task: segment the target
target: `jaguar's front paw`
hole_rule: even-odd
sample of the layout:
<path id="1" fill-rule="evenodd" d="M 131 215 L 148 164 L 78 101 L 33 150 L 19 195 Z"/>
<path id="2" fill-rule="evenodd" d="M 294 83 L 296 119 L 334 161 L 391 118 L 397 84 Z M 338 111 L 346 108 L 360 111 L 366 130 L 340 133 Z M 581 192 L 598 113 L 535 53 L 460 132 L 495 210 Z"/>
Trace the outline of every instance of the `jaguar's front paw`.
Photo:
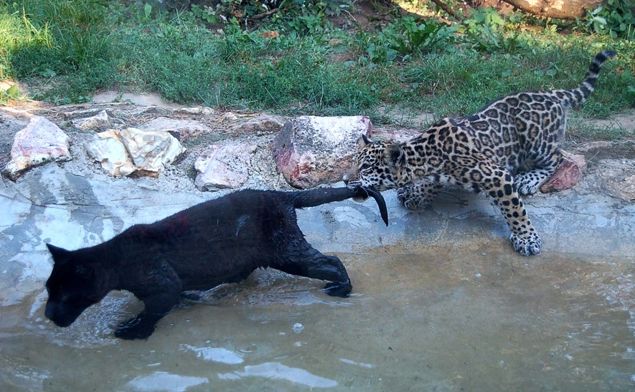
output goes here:
<path id="1" fill-rule="evenodd" d="M 537 193 L 541 184 L 540 178 L 532 173 L 523 173 L 513 180 L 516 185 L 516 189 L 521 196 L 528 196 Z"/>
<path id="2" fill-rule="evenodd" d="M 115 336 L 122 339 L 132 340 L 135 339 L 146 339 L 153 333 L 155 328 L 155 324 L 153 323 L 144 322 L 144 321 L 141 317 L 137 316 L 122 323 L 116 328 L 115 332 Z"/>
<path id="3" fill-rule="evenodd" d="M 410 210 L 415 210 L 423 208 L 425 204 L 421 197 L 416 196 L 412 194 L 410 188 L 405 187 L 397 189 L 397 197 L 400 203 L 406 208 Z"/>
<path id="4" fill-rule="evenodd" d="M 515 250 L 522 255 L 525 256 L 537 255 L 541 253 L 542 241 L 538 235 L 534 233 L 522 236 L 522 237 L 516 234 L 511 234 L 510 239 Z"/>
<path id="5" fill-rule="evenodd" d="M 412 198 L 401 201 L 402 205 L 407 209 L 412 210 L 418 210 L 423 208 L 426 204 L 421 202 L 421 200 L 415 198 Z"/>
<path id="6" fill-rule="evenodd" d="M 352 286 L 349 280 L 345 282 L 330 282 L 325 285 L 323 290 L 330 296 L 347 297 L 350 293 L 352 289 Z"/>

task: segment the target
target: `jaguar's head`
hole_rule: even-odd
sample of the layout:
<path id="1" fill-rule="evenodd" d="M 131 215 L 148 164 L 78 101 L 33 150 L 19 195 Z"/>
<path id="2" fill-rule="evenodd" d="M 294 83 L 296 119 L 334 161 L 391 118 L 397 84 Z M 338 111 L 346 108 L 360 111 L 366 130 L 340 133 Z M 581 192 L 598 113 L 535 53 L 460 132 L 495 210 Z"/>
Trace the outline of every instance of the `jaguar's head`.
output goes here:
<path id="1" fill-rule="evenodd" d="M 351 172 L 344 176 L 344 182 L 350 186 L 359 185 L 372 188 L 381 191 L 398 187 L 398 181 L 400 168 L 403 164 L 404 156 L 398 144 L 391 144 L 381 141 L 372 141 L 364 135 L 357 142 L 359 150 L 355 158 L 354 166 Z"/>

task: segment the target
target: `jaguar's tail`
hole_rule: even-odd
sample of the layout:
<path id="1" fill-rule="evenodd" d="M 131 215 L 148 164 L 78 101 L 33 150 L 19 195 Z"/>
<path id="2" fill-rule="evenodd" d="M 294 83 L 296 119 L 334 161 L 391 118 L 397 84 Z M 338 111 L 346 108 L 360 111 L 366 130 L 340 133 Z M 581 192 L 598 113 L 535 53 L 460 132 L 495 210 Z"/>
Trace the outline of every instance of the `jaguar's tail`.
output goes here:
<path id="1" fill-rule="evenodd" d="M 352 188 L 319 188 L 291 193 L 294 208 L 298 208 L 311 207 L 337 201 L 342 201 L 351 198 L 362 198 L 373 197 L 377 203 L 382 219 L 387 226 L 388 224 L 388 218 L 387 209 L 385 201 L 380 193 L 373 189 L 359 186 Z"/>
<path id="2" fill-rule="evenodd" d="M 616 55 L 616 51 L 606 50 L 597 54 L 593 59 L 590 65 L 584 80 L 582 82 L 576 89 L 566 90 L 568 96 L 569 106 L 576 107 L 584 103 L 594 90 L 597 79 L 603 63 L 608 59 L 613 57 Z"/>

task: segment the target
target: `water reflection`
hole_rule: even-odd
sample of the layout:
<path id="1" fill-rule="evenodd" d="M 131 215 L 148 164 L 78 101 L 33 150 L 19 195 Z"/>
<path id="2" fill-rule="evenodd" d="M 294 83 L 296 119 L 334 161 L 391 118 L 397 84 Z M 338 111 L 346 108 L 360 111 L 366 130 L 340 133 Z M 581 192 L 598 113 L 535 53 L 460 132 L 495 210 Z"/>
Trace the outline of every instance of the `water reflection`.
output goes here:
<path id="1" fill-rule="evenodd" d="M 137 376 L 126 385 L 131 391 L 148 392 L 159 392 L 163 391 L 170 392 L 184 392 L 191 387 L 209 383 L 208 378 L 185 376 L 158 371 L 145 376 Z"/>
<path id="2" fill-rule="evenodd" d="M 292 383 L 314 388 L 331 388 L 338 385 L 337 381 L 315 375 L 303 369 L 289 367 L 277 362 L 268 362 L 257 365 L 249 366 L 245 366 L 243 371 L 237 371 L 229 373 L 223 373 L 218 375 L 221 380 L 236 380 L 247 377 L 259 377 L 276 380 L 284 380 Z"/>
<path id="3" fill-rule="evenodd" d="M 129 342 L 111 337 L 116 324 L 141 310 L 142 305 L 127 293 L 112 293 L 99 304 L 88 309 L 70 328 L 57 328 L 42 316 L 45 297 L 40 290 L 14 305 L 0 307 L 0 391 L 181 391 L 236 390 L 248 392 L 307 390 L 311 388 L 362 391 L 440 390 L 501 391 L 519 390 L 630 391 L 635 389 L 635 333 L 633 329 L 635 260 L 548 254 L 530 260 L 512 254 L 504 241 L 485 243 L 480 239 L 472 244 L 465 242 L 449 248 L 428 246 L 423 249 L 384 247 L 371 252 L 340 254 L 354 283 L 354 295 L 347 299 L 330 298 L 320 291 L 324 283 L 263 270 L 239 285 L 227 285 L 220 296 L 211 293 L 199 303 L 187 303 L 168 313 L 148 340 Z"/>
<path id="4" fill-rule="evenodd" d="M 216 362 L 220 363 L 229 364 L 240 364 L 244 362 L 242 356 L 238 354 L 224 348 L 208 347 L 195 347 L 187 344 L 181 346 L 185 349 L 196 353 L 197 357 L 206 361 Z"/>

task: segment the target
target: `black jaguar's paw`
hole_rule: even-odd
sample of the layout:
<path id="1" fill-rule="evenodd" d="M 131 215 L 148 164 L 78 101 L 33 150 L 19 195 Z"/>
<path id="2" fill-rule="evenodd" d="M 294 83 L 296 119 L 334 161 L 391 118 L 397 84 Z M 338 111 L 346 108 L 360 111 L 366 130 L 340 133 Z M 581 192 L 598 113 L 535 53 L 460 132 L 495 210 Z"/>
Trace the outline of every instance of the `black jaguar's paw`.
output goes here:
<path id="1" fill-rule="evenodd" d="M 196 292 L 183 292 L 179 295 L 181 295 L 181 298 L 189 301 L 196 302 L 200 302 L 202 299 L 203 298 L 201 294 Z"/>
<path id="2" fill-rule="evenodd" d="M 122 339 L 132 340 L 135 339 L 147 339 L 154 331 L 156 325 L 149 323 L 145 322 L 139 317 L 135 317 L 120 324 L 115 331 L 115 336 Z"/>
<path id="3" fill-rule="evenodd" d="M 352 286 L 349 280 L 345 282 L 330 282 L 325 285 L 323 290 L 329 295 L 331 296 L 344 297 L 348 297 L 352 289 Z"/>

